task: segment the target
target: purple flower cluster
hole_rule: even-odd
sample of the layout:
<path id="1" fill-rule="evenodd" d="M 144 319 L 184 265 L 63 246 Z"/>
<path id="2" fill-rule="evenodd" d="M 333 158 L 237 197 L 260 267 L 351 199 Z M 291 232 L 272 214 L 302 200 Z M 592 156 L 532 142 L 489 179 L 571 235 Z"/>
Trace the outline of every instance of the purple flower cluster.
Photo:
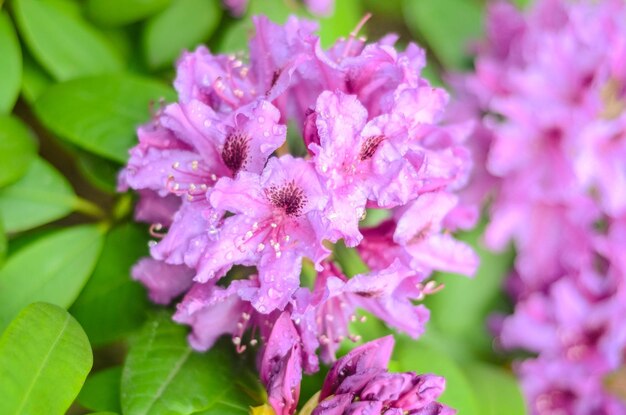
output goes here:
<path id="1" fill-rule="evenodd" d="M 507 349 L 523 349 L 538 355 L 517 365 L 533 415 L 559 414 L 576 415 L 626 413 L 626 406 L 604 386 L 611 373 L 626 364 L 626 181 L 626 3 L 618 0 L 590 1 L 539 0 L 525 16 L 508 3 L 495 3 L 490 9 L 487 25 L 488 40 L 478 47 L 474 74 L 454 79 L 461 99 L 454 112 L 458 119 L 481 118 L 472 140 L 478 164 L 486 167 L 475 171 L 466 200 L 476 201 L 488 195 L 491 199 L 491 222 L 485 234 L 487 244 L 495 249 L 503 248 L 512 241 L 516 249 L 515 274 L 508 283 L 516 304 L 514 314 L 495 322 L 502 346 Z"/>
<path id="2" fill-rule="evenodd" d="M 318 371 L 318 349 L 324 361 L 331 362 L 343 339 L 360 340 L 347 328 L 350 322 L 366 318 L 355 315 L 358 307 L 416 338 L 423 332 L 429 310 L 415 302 L 440 288 L 423 281 L 436 269 L 472 275 L 478 262 L 471 248 L 455 240 L 447 230 L 466 225 L 469 219 L 458 208 L 454 191 L 466 181 L 470 165 L 469 154 L 463 143 L 469 131 L 467 124 L 439 125 L 449 96 L 419 76 L 425 64 L 424 51 L 412 43 L 401 53 L 394 48 L 395 35 L 368 45 L 354 33 L 328 50 L 322 50 L 314 23 L 291 18 L 282 26 L 256 16 L 248 63 L 233 55 L 213 55 L 204 46 L 179 58 L 175 83 L 180 101 L 160 107 L 150 122 L 138 129 L 139 144 L 131 150 L 129 163 L 120 176 L 120 188 L 140 191 L 136 218 L 152 223 L 151 258 L 144 258 L 133 268 L 133 276 L 146 285 L 154 302 L 166 304 L 183 295 L 173 319 L 193 328 L 188 340 L 195 349 L 208 350 L 220 336 L 228 333 L 239 350 L 262 343 L 261 376 L 277 414 L 292 414 L 296 407 L 301 373 Z M 348 278 L 330 248 L 341 240 L 361 256 L 371 271 Z M 370 208 L 385 209 L 385 220 L 365 228 L 361 223 Z M 308 287 L 301 279 L 302 267 L 317 274 Z"/>
<path id="3" fill-rule="evenodd" d="M 318 406 L 312 411 L 311 415 L 361 415 L 370 414 L 393 415 L 452 415 L 457 412 L 435 401 L 442 393 L 445 387 L 445 378 L 433 375 L 418 375 L 412 372 L 398 373 L 389 373 L 387 369 L 394 343 L 393 337 L 388 336 L 365 344 L 356 348 L 335 362 L 328 374 L 320 393 Z"/>

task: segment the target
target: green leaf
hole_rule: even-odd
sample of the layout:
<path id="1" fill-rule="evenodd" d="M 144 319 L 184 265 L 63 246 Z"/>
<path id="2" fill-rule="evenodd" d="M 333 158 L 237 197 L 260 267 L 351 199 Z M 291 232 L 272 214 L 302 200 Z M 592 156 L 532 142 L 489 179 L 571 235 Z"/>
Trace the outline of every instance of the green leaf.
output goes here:
<path id="1" fill-rule="evenodd" d="M 194 352 L 188 345 L 185 337 L 186 329 L 173 323 L 167 314 L 161 314 L 148 322 L 130 349 L 124 368 L 122 379 L 122 408 L 125 415 L 195 414 L 212 415 L 247 415 L 250 406 L 261 403 L 250 398 L 250 394 L 255 395 L 259 391 L 242 386 L 242 381 L 251 375 L 241 364 L 240 356 L 234 356 L 233 347 L 229 342 L 213 347 L 209 352 L 202 354 Z"/>
<path id="2" fill-rule="evenodd" d="M 329 17 L 320 18 L 320 29 L 319 33 L 323 47 L 328 47 L 335 43 L 339 37 L 343 37 L 347 38 L 357 25 L 364 15 L 361 9 L 360 1 L 354 0 L 343 0 L 335 2 L 335 9 L 333 14 Z"/>
<path id="3" fill-rule="evenodd" d="M 399 339 L 395 348 L 394 357 L 400 371 L 414 371 L 418 373 L 429 373 L 438 375 L 446 378 L 446 388 L 439 401 L 457 410 L 459 414 L 468 415 L 483 415 L 479 410 L 478 403 L 470 382 L 456 362 L 445 353 L 435 347 L 430 346 L 421 342 L 416 342 L 403 337 Z"/>
<path id="4" fill-rule="evenodd" d="M 339 240 L 334 246 L 333 253 L 334 258 L 339 264 L 344 274 L 348 277 L 352 277 L 358 274 L 364 274 L 369 272 L 369 269 L 355 248 L 347 248 L 343 240 Z"/>
<path id="5" fill-rule="evenodd" d="M 86 152 L 84 152 L 77 157 L 77 165 L 80 171 L 83 175 L 92 185 L 105 192 L 113 194 L 117 193 L 117 177 L 121 168 L 119 164 L 111 162 Z"/>
<path id="6" fill-rule="evenodd" d="M 2 268 L 8 249 L 8 243 L 7 238 L 2 220 L 0 218 L 0 268 Z"/>
<path id="7" fill-rule="evenodd" d="M 20 89 L 22 74 L 22 58 L 20 45 L 12 23 L 6 12 L 2 11 L 0 14 L 0 55 L 2 58 L 0 61 L 0 113 L 10 113 L 16 101 Z"/>
<path id="8" fill-rule="evenodd" d="M 47 89 L 53 82 L 51 78 L 39 64 L 27 53 L 23 57 L 23 72 L 21 89 L 22 95 L 31 106 L 46 88 Z"/>
<path id="9" fill-rule="evenodd" d="M 43 303 L 36 303 L 28 306 L 13 320 L 0 339 L 0 397 L 0 413 L 5 415 L 32 414 L 62 414 L 67 410 L 78 393 L 92 365 L 93 358 L 88 340 L 80 326 L 69 313 L 55 305 Z"/>
<path id="10" fill-rule="evenodd" d="M 162 98 L 172 101 L 176 98 L 172 89 L 154 80 L 128 75 L 111 75 L 78 79 L 54 85 L 44 92 L 35 105 L 35 111 L 42 123 L 59 136 L 88 151 L 123 164 L 128 158 L 128 149 L 137 142 L 135 130 L 138 125 L 148 120 L 150 105 Z"/>
<path id="11" fill-rule="evenodd" d="M 120 399 L 120 390 L 122 367 L 117 365 L 116 367 L 101 370 L 90 375 L 84 385 L 77 398 L 78 403 L 85 408 L 96 411 L 102 411 L 121 412 Z"/>
<path id="12" fill-rule="evenodd" d="M 81 76 L 93 75 L 120 71 L 123 66 L 122 61 L 101 33 L 78 17 L 71 15 L 59 7 L 56 3 L 43 0 L 14 0 L 12 4 L 20 32 L 29 49 L 37 60 L 58 80 L 66 80 Z"/>
<path id="13" fill-rule="evenodd" d="M 36 301 L 45 301 L 66 308 L 74 301 L 94 267 L 102 245 L 102 230 L 92 225 L 83 225 L 60 230 L 37 240 L 10 256 L 0 272 L 0 331 L 25 306 Z"/>
<path id="14" fill-rule="evenodd" d="M 471 363 L 469 364 L 464 364 L 463 368 L 468 378 L 472 380 L 471 384 L 474 389 L 476 396 L 480 396 L 480 415 L 499 415 L 503 414 L 512 415 L 524 415 L 527 413 L 524 399 L 516 379 L 512 374 L 494 366 L 477 363 Z"/>
<path id="15" fill-rule="evenodd" d="M 107 26 L 117 26 L 129 24 L 146 18 L 166 8 L 171 2 L 171 0 L 87 0 L 86 7 L 87 14 L 90 19 L 99 24 Z"/>
<path id="16" fill-rule="evenodd" d="M 471 245 L 480 257 L 480 265 L 474 278 L 468 278 L 453 274 L 437 274 L 436 281 L 445 285 L 444 289 L 440 292 L 427 298 L 425 302 L 431 312 L 431 323 L 443 334 L 452 336 L 476 348 L 491 348 L 492 336 L 487 332 L 485 323 L 487 316 L 493 312 L 494 305 L 503 294 L 502 287 L 504 279 L 508 276 L 513 260 L 513 253 L 509 251 L 504 253 L 495 253 L 488 250 L 481 244 L 481 239 L 485 226 L 484 222 L 473 231 L 459 234 L 457 238 Z"/>
<path id="17" fill-rule="evenodd" d="M 9 115 L 0 115 L 0 188 L 17 180 L 26 173 L 36 156 L 37 147 L 35 138 L 26 126 L 18 119 Z"/>
<path id="18" fill-rule="evenodd" d="M 208 39 L 218 26 L 222 12 L 222 6 L 218 0 L 179 0 L 171 3 L 169 7 L 162 12 L 147 21 L 143 34 L 143 46 L 147 64 L 153 68 L 161 68 L 172 64 L 185 49 L 193 49 L 199 44 Z"/>
<path id="19" fill-rule="evenodd" d="M 135 224 L 125 224 L 110 231 L 105 240 L 102 252 L 91 277 L 70 310 L 81 324 L 89 337 L 92 344 L 97 345 L 105 344 L 118 339 L 132 331 L 139 328 L 145 319 L 145 311 L 147 304 L 145 291 L 140 284 L 132 280 L 130 276 L 130 269 L 137 260 L 148 253 L 147 246 L 148 239 L 146 230 Z"/>
<path id="20" fill-rule="evenodd" d="M 61 174 L 43 159 L 37 158 L 31 165 L 26 174 L 18 181 L 0 190 L 0 216 L 6 225 L 7 232 L 16 232 L 30 229 L 63 217 L 70 213 L 76 204 L 77 199 L 69 183 Z"/>
<path id="21" fill-rule="evenodd" d="M 484 5 L 482 1 L 458 0 L 404 0 L 404 13 L 406 24 L 414 35 L 419 38 L 423 38 L 439 60 L 449 69 L 459 69 L 468 65 L 467 48 L 471 41 L 479 37 L 482 31 L 482 22 Z"/>

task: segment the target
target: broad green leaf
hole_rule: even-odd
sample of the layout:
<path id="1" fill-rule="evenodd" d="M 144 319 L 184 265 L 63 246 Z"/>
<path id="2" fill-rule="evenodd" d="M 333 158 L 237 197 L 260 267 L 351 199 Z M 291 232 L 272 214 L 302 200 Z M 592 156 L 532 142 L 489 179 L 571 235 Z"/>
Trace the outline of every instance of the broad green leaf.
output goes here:
<path id="1" fill-rule="evenodd" d="M 23 98 L 30 104 L 32 105 L 45 89 L 46 89 L 54 82 L 45 71 L 27 52 L 23 57 L 23 72 L 21 89 Z"/>
<path id="2" fill-rule="evenodd" d="M 473 362 L 473 363 L 463 365 L 463 369 L 468 378 L 471 379 L 471 384 L 474 389 L 476 396 L 480 397 L 479 401 L 480 411 L 480 415 L 524 415 L 527 413 L 523 396 L 515 377 L 511 374 L 497 367 Z"/>
<path id="3" fill-rule="evenodd" d="M 107 26 L 117 26 L 124 25 L 138 21 L 148 17 L 166 8 L 171 2 L 171 0 L 87 0 L 86 7 L 87 14 L 90 19 L 99 24 Z"/>
<path id="4" fill-rule="evenodd" d="M 360 20 L 363 18 L 364 14 L 361 8 L 360 1 L 354 0 L 343 0 L 335 2 L 335 9 L 333 14 L 329 17 L 320 18 L 320 29 L 319 33 L 323 47 L 328 47 L 335 43 L 339 37 L 343 37 L 348 38 L 350 34 L 357 26 Z"/>
<path id="5" fill-rule="evenodd" d="M 115 194 L 117 185 L 117 177 L 121 168 L 119 164 L 101 158 L 86 152 L 84 152 L 77 157 L 77 165 L 80 171 L 83 175 L 92 185 L 105 192 Z"/>
<path id="6" fill-rule="evenodd" d="M 479 37 L 481 33 L 484 4 L 480 1 L 468 0 L 404 0 L 404 15 L 407 26 L 417 38 L 423 38 L 439 60 L 449 69 L 458 69 L 467 66 L 468 59 L 467 55 L 469 42 Z"/>
<path id="7" fill-rule="evenodd" d="M 128 149 L 137 142 L 135 131 L 138 125 L 148 120 L 150 106 L 162 98 L 172 101 L 175 97 L 172 89 L 154 80 L 128 75 L 111 75 L 78 79 L 54 85 L 44 92 L 35 105 L 35 112 L 45 126 L 61 137 L 86 150 L 112 160 L 124 163 L 128 157 Z"/>
<path id="8" fill-rule="evenodd" d="M 426 304 L 431 311 L 431 322 L 442 334 L 454 336 L 465 343 L 479 348 L 484 347 L 490 347 L 491 337 L 486 330 L 486 317 L 493 312 L 494 305 L 502 295 L 502 286 L 504 279 L 508 276 L 513 260 L 513 253 L 509 251 L 504 253 L 492 253 L 481 244 L 481 238 L 485 227 L 484 223 L 472 231 L 458 235 L 458 239 L 462 240 L 471 245 L 480 257 L 480 265 L 474 278 L 470 278 L 452 274 L 437 274 L 436 281 L 446 286 L 442 291 L 427 298 Z"/>
<path id="9" fill-rule="evenodd" d="M 122 366 L 116 366 L 108 369 L 101 370 L 90 375 L 87 379 L 77 398 L 77 402 L 82 406 L 88 409 L 96 411 L 102 411 L 121 412 L 120 399 L 120 390 Z"/>
<path id="10" fill-rule="evenodd" d="M 6 12 L 0 10 L 0 55 L 3 59 L 0 59 L 0 113 L 10 113 L 16 101 L 20 89 L 22 74 L 22 58 L 20 45 L 12 23 Z"/>
<path id="11" fill-rule="evenodd" d="M 37 147 L 35 138 L 26 126 L 18 119 L 9 115 L 0 115 L 0 188 L 17 180 L 26 173 L 36 156 Z"/>
<path id="12" fill-rule="evenodd" d="M 57 231 L 33 242 L 9 257 L 0 272 L 0 331 L 24 307 L 32 302 L 41 301 L 49 302 L 65 308 L 72 304 L 92 271 L 100 252 L 103 237 L 101 228 L 91 225 L 81 225 Z"/>
<path id="13" fill-rule="evenodd" d="M 167 9 L 149 19 L 144 29 L 143 36 L 143 46 L 147 64 L 153 68 L 160 68 L 170 65 L 179 57 L 183 50 L 194 48 L 208 39 L 218 26 L 222 12 L 222 6 L 218 0 L 176 0 Z"/>
<path id="14" fill-rule="evenodd" d="M 14 0 L 12 4 L 20 33 L 34 57 L 58 80 L 66 80 L 81 76 L 93 75 L 120 71 L 123 65 L 121 60 L 104 36 L 86 22 L 78 17 L 72 16 L 53 2 L 42 0 Z"/>
<path id="15" fill-rule="evenodd" d="M 81 2 L 74 0 L 42 0 L 44 1 L 59 11 L 73 18 L 82 18 L 82 9 Z"/>
<path id="16" fill-rule="evenodd" d="M 256 395 L 258 391 L 242 385 L 242 381 L 249 377 L 249 372 L 242 365 L 241 356 L 236 356 L 233 352 L 233 345 L 227 342 L 215 346 L 209 351 L 201 355 L 189 348 L 185 336 L 187 329 L 172 322 L 169 315 L 161 314 L 146 325 L 131 347 L 125 364 L 122 379 L 122 408 L 125 415 L 197 414 L 210 415 L 247 415 L 249 407 L 263 403 L 249 397 Z"/>
<path id="17" fill-rule="evenodd" d="M 2 220 L 0 218 L 0 268 L 2 268 L 7 253 L 8 247 L 8 243 L 7 238 Z"/>
<path id="18" fill-rule="evenodd" d="M 45 303 L 34 303 L 22 310 L 5 331 L 0 339 L 0 394 L 0 412 L 4 415 L 51 414 L 62 414 L 68 409 L 78 393 L 92 365 L 92 352 L 87 338 L 80 326 L 69 313 L 57 306 Z"/>
<path id="19" fill-rule="evenodd" d="M 81 324 L 89 337 L 92 344 L 101 345 L 118 339 L 132 331 L 138 329 L 145 319 L 145 309 L 147 305 L 146 294 L 140 284 L 132 280 L 130 276 L 130 269 L 137 260 L 148 253 L 147 247 L 148 237 L 146 230 L 135 224 L 124 224 L 110 231 L 105 240 L 102 252 L 91 277 L 70 310 Z"/>
<path id="20" fill-rule="evenodd" d="M 56 169 L 42 159 L 38 158 L 30 164 L 30 168 L 20 180 L 0 190 L 0 215 L 8 232 L 16 232 L 30 229 L 63 217 L 70 213 L 76 205 L 77 199 L 69 183 Z"/>
<path id="21" fill-rule="evenodd" d="M 469 380 L 455 361 L 444 352 L 437 348 L 402 337 L 397 342 L 394 353 L 394 358 L 400 371 L 413 371 L 424 374 L 429 373 L 438 375 L 446 378 L 446 388 L 439 401 L 457 410 L 459 414 L 468 415 L 483 415 L 478 409 L 478 401 L 475 396 Z"/>

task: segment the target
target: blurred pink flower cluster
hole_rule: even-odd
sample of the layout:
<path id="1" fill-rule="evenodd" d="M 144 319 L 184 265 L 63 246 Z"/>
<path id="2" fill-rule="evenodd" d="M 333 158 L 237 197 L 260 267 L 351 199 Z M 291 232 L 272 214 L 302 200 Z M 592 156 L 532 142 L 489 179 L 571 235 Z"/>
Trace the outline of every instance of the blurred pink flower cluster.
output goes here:
<path id="1" fill-rule="evenodd" d="M 183 295 L 173 319 L 193 328 L 188 340 L 195 349 L 208 350 L 220 336 L 228 333 L 239 350 L 262 343 L 261 376 L 277 413 L 292 414 L 297 403 L 301 373 L 318 371 L 318 348 L 323 359 L 330 363 L 343 339 L 360 340 L 348 328 L 350 322 L 365 319 L 355 314 L 360 307 L 414 337 L 421 335 L 429 315 L 425 306 L 413 303 L 438 289 L 424 280 L 436 269 L 472 275 L 478 262 L 473 251 L 444 230 L 470 225 L 472 220 L 457 205 L 456 189 L 465 183 L 470 166 L 469 152 L 464 143 L 470 124 L 439 125 L 449 98 L 445 91 L 433 87 L 419 75 L 426 62 L 424 51 L 412 43 L 401 53 L 394 48 L 395 35 L 368 45 L 354 34 L 323 51 L 313 23 L 291 18 L 282 27 L 257 16 L 247 61 L 236 55 L 214 55 L 203 46 L 179 59 L 175 84 L 179 102 L 160 106 L 149 123 L 138 128 L 139 144 L 130 151 L 130 161 L 120 176 L 120 190 L 133 189 L 139 191 L 136 219 L 152 223 L 151 258 L 143 258 L 132 271 L 135 278 L 145 284 L 153 301 L 166 304 Z M 350 277 L 331 253 L 332 245 L 342 240 L 359 254 L 371 271 Z M 365 228 L 362 222 L 369 208 L 387 209 L 384 220 Z M 317 275 L 308 284 L 301 276 L 303 266 Z"/>
<path id="2" fill-rule="evenodd" d="M 501 249 L 513 242 L 517 253 L 514 274 L 508 285 L 516 304 L 514 314 L 495 322 L 502 346 L 507 349 L 521 349 L 537 354 L 536 358 L 525 359 L 517 367 L 533 414 L 625 414 L 626 406 L 605 388 L 613 372 L 625 364 L 626 355 L 626 157 L 626 3 L 619 0 L 591 1 L 540 0 L 525 14 L 503 1 L 493 4 L 487 16 L 487 41 L 478 46 L 474 74 L 453 78 L 460 98 L 452 113 L 459 119 L 481 119 L 472 138 L 476 169 L 465 197 L 474 203 L 489 198 L 491 221 L 484 236 L 490 248 Z"/>

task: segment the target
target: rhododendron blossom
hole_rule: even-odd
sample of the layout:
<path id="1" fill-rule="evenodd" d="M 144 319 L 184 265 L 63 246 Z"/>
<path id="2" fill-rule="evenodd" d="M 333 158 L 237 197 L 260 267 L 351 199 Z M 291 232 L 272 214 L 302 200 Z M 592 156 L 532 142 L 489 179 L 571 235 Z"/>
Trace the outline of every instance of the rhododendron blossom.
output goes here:
<path id="1" fill-rule="evenodd" d="M 503 248 L 512 241 L 516 249 L 515 272 L 508 284 L 516 305 L 514 315 L 493 320 L 501 345 L 507 349 L 523 349 L 539 356 L 519 363 L 518 369 L 533 415 L 561 414 L 574 415 L 626 413 L 626 405 L 605 386 L 611 375 L 626 363 L 626 296 L 626 270 L 624 266 L 624 219 L 626 215 L 626 115 L 625 109 L 626 63 L 626 5 L 621 1 L 587 1 L 539 0 L 525 15 L 504 1 L 491 5 L 487 27 L 488 40 L 478 47 L 475 73 L 454 79 L 460 99 L 453 113 L 456 119 L 481 119 L 472 141 L 478 159 L 486 152 L 485 169 L 477 170 L 468 192 L 462 195 L 464 201 L 474 201 L 487 194 L 492 198 L 490 207 L 491 219 L 484 239 L 494 250 Z"/>
<path id="2" fill-rule="evenodd" d="M 412 372 L 400 373 L 389 373 L 387 369 L 394 343 L 393 337 L 387 336 L 357 347 L 334 363 L 325 380 L 320 394 L 318 406 L 312 411 L 312 415 L 374 414 L 397 415 L 407 414 L 422 415 L 452 415 L 457 412 L 435 401 L 445 389 L 445 379 L 434 375 L 418 375 Z"/>
<path id="3" fill-rule="evenodd" d="M 180 57 L 175 84 L 180 101 L 157 108 L 151 121 L 138 129 L 139 141 L 120 177 L 120 188 L 140 191 L 137 218 L 152 223 L 151 257 L 136 264 L 132 275 L 146 286 L 153 301 L 166 304 L 182 296 L 173 319 L 191 327 L 190 344 L 199 351 L 209 349 L 221 335 L 228 334 L 240 352 L 261 346 L 260 373 L 276 413 L 292 415 L 297 405 L 301 372 L 314 373 L 319 367 L 318 350 L 325 363 L 335 361 L 335 353 L 343 340 L 358 342 L 361 338 L 349 330 L 348 323 L 366 319 L 358 314 L 363 309 L 414 338 L 423 333 L 429 310 L 416 302 L 442 288 L 426 280 L 435 269 L 473 275 L 478 259 L 469 247 L 454 239 L 446 230 L 457 228 L 455 191 L 466 182 L 470 166 L 469 152 L 464 145 L 468 124 L 440 124 L 448 98 L 445 91 L 431 86 L 419 73 L 425 64 L 423 51 L 412 43 L 403 52 L 394 49 L 394 35 L 368 45 L 354 33 L 326 51 L 321 48 L 314 23 L 291 17 L 282 27 L 256 16 L 248 63 L 229 55 L 214 55 L 203 46 Z M 362 257 L 369 269 L 350 277 L 332 245 L 339 242 Z M 397 375 L 413 386 L 402 393 L 433 397 L 427 378 Z M 408 395 L 393 408 L 430 408 L 434 405 Z M 369 208 L 387 209 L 389 218 L 381 223 L 364 223 Z M 389 376 L 381 373 L 371 388 Z M 303 271 L 316 277 L 307 283 Z"/>

